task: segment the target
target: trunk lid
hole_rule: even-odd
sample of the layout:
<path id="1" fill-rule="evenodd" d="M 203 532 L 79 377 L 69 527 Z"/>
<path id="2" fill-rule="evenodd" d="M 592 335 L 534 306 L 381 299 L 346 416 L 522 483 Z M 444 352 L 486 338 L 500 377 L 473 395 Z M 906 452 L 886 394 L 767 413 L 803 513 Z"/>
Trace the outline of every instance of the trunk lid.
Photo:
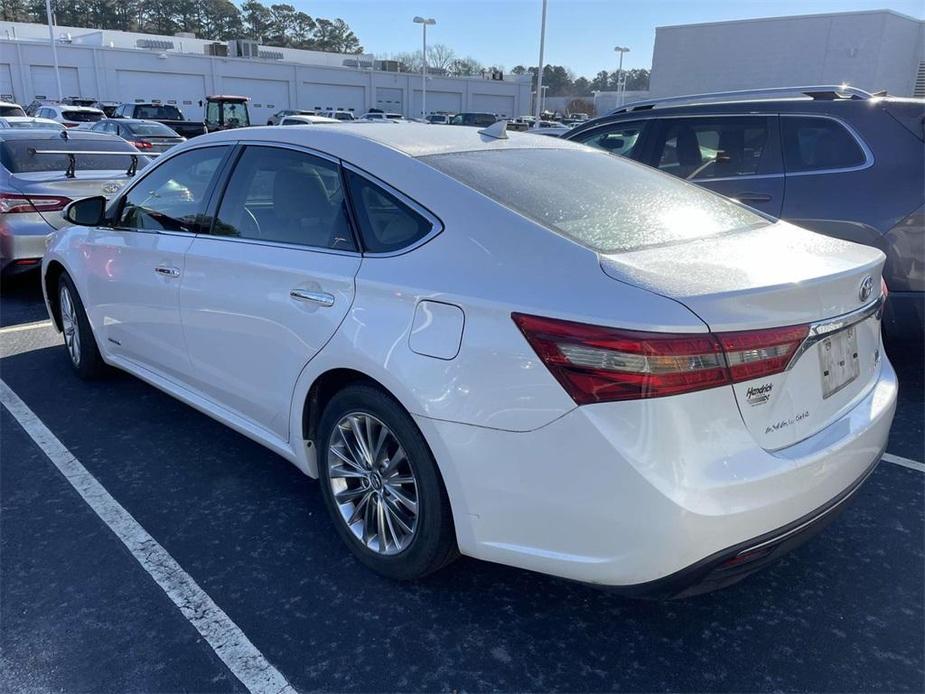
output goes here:
<path id="1" fill-rule="evenodd" d="M 99 170 L 81 171 L 78 168 L 73 179 L 64 177 L 62 172 L 30 172 L 11 175 L 10 179 L 13 186 L 18 192 L 28 195 L 50 195 L 67 197 L 72 200 L 98 195 L 102 195 L 108 199 L 113 198 L 130 179 L 124 170 Z M 63 209 L 53 211 L 40 211 L 42 218 L 56 230 L 68 224 L 63 216 Z"/>
<path id="2" fill-rule="evenodd" d="M 704 321 L 713 333 L 733 333 L 788 326 L 816 326 L 782 372 L 739 382 L 732 385 L 745 424 L 762 447 L 774 451 L 811 436 L 837 419 L 871 388 L 879 373 L 881 354 L 879 311 L 873 310 L 859 321 L 865 310 L 879 299 L 884 256 L 879 250 L 816 234 L 782 222 L 760 228 L 681 243 L 601 256 L 602 270 L 610 277 L 679 301 Z M 851 315 L 851 320 L 830 320 Z"/>

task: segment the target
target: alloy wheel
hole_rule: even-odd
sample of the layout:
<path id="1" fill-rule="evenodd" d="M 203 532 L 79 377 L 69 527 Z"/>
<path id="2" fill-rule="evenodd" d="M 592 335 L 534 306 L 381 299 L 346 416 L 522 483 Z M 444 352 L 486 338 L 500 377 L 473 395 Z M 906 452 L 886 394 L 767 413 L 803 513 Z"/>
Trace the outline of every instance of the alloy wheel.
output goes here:
<path id="1" fill-rule="evenodd" d="M 328 445 L 328 476 L 334 500 L 343 521 L 358 540 L 368 549 L 381 555 L 395 555 L 407 548 L 414 539 L 418 524 L 419 508 L 418 481 L 412 464 L 395 434 L 381 421 L 368 413 L 353 412 L 342 417 L 333 429 Z"/>
<path id="2" fill-rule="evenodd" d="M 62 325 L 66 346 L 71 359 L 75 366 L 79 366 L 81 357 L 80 352 L 80 339 L 78 322 L 76 308 L 68 288 L 63 285 L 60 290 L 59 300 Z"/>

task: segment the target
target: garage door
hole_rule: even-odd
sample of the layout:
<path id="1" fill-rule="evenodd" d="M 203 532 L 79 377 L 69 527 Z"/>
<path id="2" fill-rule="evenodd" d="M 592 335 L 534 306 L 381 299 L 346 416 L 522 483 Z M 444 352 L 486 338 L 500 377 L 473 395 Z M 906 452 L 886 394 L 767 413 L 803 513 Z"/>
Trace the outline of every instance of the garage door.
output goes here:
<path id="1" fill-rule="evenodd" d="M 469 110 L 477 112 L 490 112 L 509 117 L 514 115 L 514 97 L 505 95 L 479 94 L 471 94 Z"/>
<path id="2" fill-rule="evenodd" d="M 0 100 L 12 101 L 16 100 L 12 83 L 11 68 L 10 64 L 6 63 L 2 63 L 0 66 Z"/>
<path id="3" fill-rule="evenodd" d="M 428 90 L 426 96 L 426 108 L 428 113 L 440 112 L 453 113 L 458 113 L 462 111 L 462 94 L 457 92 L 436 91 Z M 421 116 L 422 96 L 421 90 L 414 91 L 412 114 L 416 117 Z"/>
<path id="4" fill-rule="evenodd" d="M 226 94 L 246 96 L 251 99 L 248 105 L 252 124 L 259 125 L 265 124 L 271 115 L 282 109 L 290 108 L 289 81 L 235 77 L 222 77 L 222 92 Z"/>
<path id="5" fill-rule="evenodd" d="M 389 112 L 404 113 L 403 100 L 403 90 L 395 88 L 386 88 L 378 87 L 376 90 L 376 107 L 384 111 Z"/>
<path id="6" fill-rule="evenodd" d="M 45 99 L 57 99 L 59 95 L 55 74 L 54 67 L 32 65 L 31 70 L 31 79 L 34 98 Z M 96 96 L 94 95 L 85 95 L 81 92 L 77 67 L 59 67 L 63 96 Z"/>
<path id="7" fill-rule="evenodd" d="M 135 70 L 117 70 L 117 90 L 112 99 L 127 103 L 131 103 L 137 100 L 149 101 L 158 99 L 163 103 L 178 106 L 188 120 L 201 121 L 205 115 L 198 102 L 206 97 L 205 80 L 202 75 L 148 72 Z"/>
<path id="8" fill-rule="evenodd" d="M 304 81 L 301 94 L 302 106 L 319 110 L 336 109 L 351 110 L 360 115 L 365 112 L 365 89 L 361 86 L 321 84 Z"/>

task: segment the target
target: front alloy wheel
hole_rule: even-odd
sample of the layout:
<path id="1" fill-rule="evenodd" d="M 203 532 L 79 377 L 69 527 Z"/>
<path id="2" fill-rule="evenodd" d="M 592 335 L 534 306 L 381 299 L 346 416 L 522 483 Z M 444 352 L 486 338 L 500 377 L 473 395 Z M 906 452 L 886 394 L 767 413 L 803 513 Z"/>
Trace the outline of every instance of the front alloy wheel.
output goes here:
<path id="1" fill-rule="evenodd" d="M 418 522 L 418 483 L 412 464 L 395 435 L 385 424 L 371 414 L 360 412 L 351 412 L 339 420 L 332 431 L 328 447 L 328 475 L 331 491 L 342 519 L 354 536 L 367 548 L 381 555 L 397 555 L 410 544 L 414 538 Z"/>
<path id="2" fill-rule="evenodd" d="M 75 368 L 80 368 L 81 352 L 80 333 L 78 323 L 78 315 L 76 311 L 74 302 L 67 284 L 61 283 L 59 295 L 59 300 L 62 328 L 66 346 L 71 360 Z"/>

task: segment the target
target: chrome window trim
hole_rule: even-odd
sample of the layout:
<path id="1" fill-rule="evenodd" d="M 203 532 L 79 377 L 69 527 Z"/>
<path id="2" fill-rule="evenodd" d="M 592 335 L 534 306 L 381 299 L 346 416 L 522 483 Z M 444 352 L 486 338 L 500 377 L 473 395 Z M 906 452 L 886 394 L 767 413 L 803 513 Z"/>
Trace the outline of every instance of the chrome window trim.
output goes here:
<path id="1" fill-rule="evenodd" d="M 872 167 L 875 162 L 873 154 L 863 139 L 851 125 L 838 117 L 822 114 L 800 113 L 779 113 L 780 118 L 814 118 L 834 121 L 846 130 L 860 148 L 866 160 L 861 164 L 849 167 L 834 168 L 792 172 L 786 170 L 787 166 L 783 143 L 783 128 L 781 128 L 781 150 L 786 177 L 796 176 L 823 175 L 835 173 L 846 173 L 860 171 Z"/>
<path id="2" fill-rule="evenodd" d="M 797 349 L 786 367 L 788 371 L 793 367 L 800 357 L 817 343 L 831 335 L 855 325 L 874 315 L 880 320 L 885 302 L 885 298 L 882 293 L 876 300 L 851 312 L 810 324 L 808 335 Z"/>
<path id="3" fill-rule="evenodd" d="M 363 255 L 357 251 L 341 249 L 333 249 L 324 247 L 282 242 L 271 241 L 256 239 L 232 237 L 205 233 L 194 234 L 197 239 L 212 240 L 226 242 L 285 249 L 306 252 L 315 252 L 341 256 L 356 257 Z M 181 232 L 177 235 L 186 235 Z"/>
<path id="4" fill-rule="evenodd" d="M 366 179 L 395 197 L 426 219 L 431 224 L 431 230 L 426 234 L 410 244 L 394 251 L 382 252 L 363 252 L 363 257 L 378 258 L 394 257 L 410 252 L 427 243 L 442 232 L 445 228 L 441 220 L 429 210 L 416 201 L 374 175 L 348 162 L 341 160 L 342 167 Z M 362 233 L 359 229 L 360 233 L 362 241 Z"/>

